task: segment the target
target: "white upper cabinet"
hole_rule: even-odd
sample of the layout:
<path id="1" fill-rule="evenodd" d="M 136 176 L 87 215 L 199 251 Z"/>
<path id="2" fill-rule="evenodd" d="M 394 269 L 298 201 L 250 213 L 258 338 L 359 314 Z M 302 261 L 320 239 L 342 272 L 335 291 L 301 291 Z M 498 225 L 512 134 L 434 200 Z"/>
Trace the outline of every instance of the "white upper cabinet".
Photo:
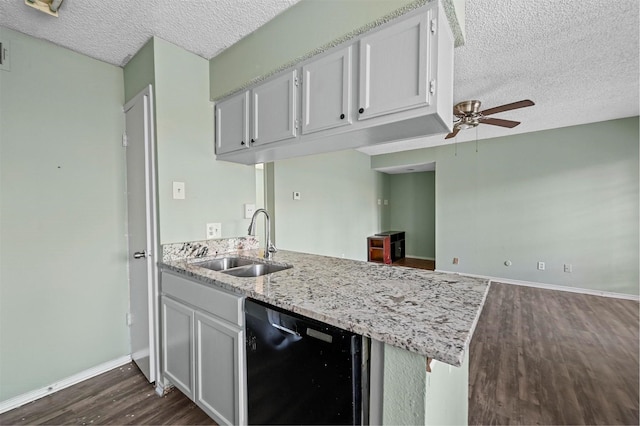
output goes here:
<path id="1" fill-rule="evenodd" d="M 351 124 L 352 45 L 302 66 L 302 73 L 303 91 L 302 98 L 302 133 L 306 134 Z"/>
<path id="2" fill-rule="evenodd" d="M 297 75 L 297 70 L 292 70 L 281 75 L 252 89 L 252 125 L 251 142 L 252 146 L 258 146 L 293 138 L 297 135 L 296 123 Z"/>
<path id="3" fill-rule="evenodd" d="M 241 125 L 247 114 L 241 105 L 235 106 L 236 113 L 243 116 L 231 119 L 225 113 L 225 106 L 238 95 L 234 95 L 220 102 L 217 137 L 216 152 L 220 160 L 249 164 L 261 163 L 325 152 L 362 148 L 378 144 L 450 133 L 453 123 L 453 80 L 454 38 L 441 2 L 433 1 L 316 56 L 311 57 L 263 82 L 250 87 L 249 112 L 249 150 L 238 146 L 238 140 L 246 140 L 246 129 Z M 230 149 L 224 138 L 236 141 Z M 233 133 L 228 127 L 236 129 Z"/>
<path id="4" fill-rule="evenodd" d="M 215 113 L 215 121 L 216 153 L 218 155 L 243 149 L 249 147 L 249 91 L 246 91 L 216 104 Z"/>
<path id="5" fill-rule="evenodd" d="M 360 65 L 358 119 L 361 120 L 418 107 L 428 105 L 428 62 L 430 45 L 428 28 L 431 12 L 429 11 L 360 38 Z"/>

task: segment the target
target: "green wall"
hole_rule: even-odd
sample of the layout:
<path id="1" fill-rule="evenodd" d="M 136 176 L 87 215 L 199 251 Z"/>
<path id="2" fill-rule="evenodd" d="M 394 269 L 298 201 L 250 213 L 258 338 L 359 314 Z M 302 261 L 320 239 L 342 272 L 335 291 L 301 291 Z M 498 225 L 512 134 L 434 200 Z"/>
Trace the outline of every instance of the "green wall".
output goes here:
<path id="1" fill-rule="evenodd" d="M 381 230 L 383 213 L 386 207 L 377 205 L 377 200 L 384 198 L 384 174 L 370 170 L 370 157 L 356 151 L 342 151 L 274 162 L 275 225 L 277 248 L 361 260 L 367 260 L 366 238 Z M 301 192 L 301 200 L 293 200 L 293 191 Z"/>
<path id="2" fill-rule="evenodd" d="M 437 147 L 376 156 L 371 159 L 372 168 L 436 162 L 436 248 L 438 269 L 444 270 L 626 294 L 638 295 L 639 269 L 639 151 L 638 117 L 622 119 L 479 141 L 478 153 L 473 142 L 458 144 L 457 153 L 453 144 Z M 573 264 L 573 273 L 563 273 L 563 263 Z M 536 270 L 537 261 L 546 261 L 546 271 Z M 461 259 L 458 265 L 452 265 L 453 256 Z M 513 262 L 509 268 L 503 264 L 506 260 Z"/>
<path id="3" fill-rule="evenodd" d="M 415 0 L 378 0 L 356 1 L 332 0 L 302 0 L 210 60 L 211 99 L 216 99 L 254 79 L 281 67 L 304 55 L 380 18 L 414 1 Z"/>
<path id="4" fill-rule="evenodd" d="M 11 71 L 0 71 L 0 402 L 25 393 L 130 353 L 128 328 L 125 323 L 125 314 L 128 310 L 125 228 L 125 165 L 121 140 L 124 123 L 122 109 L 124 98 L 122 69 L 1 27 L 0 40 L 11 42 Z"/>
<path id="5" fill-rule="evenodd" d="M 153 38 L 132 59 L 125 68 L 124 76 L 126 97 L 130 99 L 148 84 L 154 84 L 158 190 L 159 231 L 161 244 L 205 239 L 206 222 L 218 222 L 222 224 L 222 237 L 245 236 L 250 221 L 244 218 L 244 203 L 255 203 L 256 197 L 255 171 L 254 167 L 216 161 L 214 153 L 213 106 L 208 98 L 209 88 L 209 61 L 158 38 Z M 173 200 L 172 185 L 174 181 L 184 182 L 186 198 L 182 200 Z"/>
<path id="6" fill-rule="evenodd" d="M 389 193 L 389 210 L 390 230 L 401 230 L 405 231 L 406 256 L 413 257 L 435 259 L 435 172 L 431 171 L 389 175 L 390 188 Z"/>
<path id="7" fill-rule="evenodd" d="M 155 38 L 151 37 L 149 40 L 124 67 L 124 85 L 125 101 L 128 102 L 149 85 L 155 86 Z"/>

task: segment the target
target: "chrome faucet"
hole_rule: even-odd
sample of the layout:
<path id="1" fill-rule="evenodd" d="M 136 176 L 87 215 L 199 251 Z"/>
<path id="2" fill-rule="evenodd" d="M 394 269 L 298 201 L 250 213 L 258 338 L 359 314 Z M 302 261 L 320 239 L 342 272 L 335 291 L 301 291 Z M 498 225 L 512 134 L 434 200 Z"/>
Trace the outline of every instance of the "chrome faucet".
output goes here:
<path id="1" fill-rule="evenodd" d="M 270 217 L 267 211 L 261 208 L 255 211 L 251 219 L 251 223 L 248 229 L 248 234 L 251 236 L 255 236 L 255 231 L 256 219 L 259 213 L 264 213 L 266 220 L 266 237 L 264 258 L 270 260 L 275 252 L 277 252 L 277 249 L 271 241 L 270 234 Z"/>

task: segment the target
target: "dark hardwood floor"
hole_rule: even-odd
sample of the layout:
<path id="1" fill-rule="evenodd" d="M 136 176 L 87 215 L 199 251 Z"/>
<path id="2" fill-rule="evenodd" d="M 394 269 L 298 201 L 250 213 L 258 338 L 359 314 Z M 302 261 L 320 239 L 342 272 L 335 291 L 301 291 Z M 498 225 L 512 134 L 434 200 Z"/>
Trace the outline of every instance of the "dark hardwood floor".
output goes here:
<path id="1" fill-rule="evenodd" d="M 217 425 L 214 421 L 177 389 L 160 398 L 156 395 L 153 386 L 149 384 L 136 366 L 130 363 L 88 380 L 8 412 L 0 415 L 0 425 L 148 425 Z"/>
<path id="2" fill-rule="evenodd" d="M 422 259 L 412 258 L 405 257 L 397 260 L 391 265 L 398 266 L 402 266 L 430 270 L 435 270 L 435 261 L 431 260 L 426 260 Z"/>
<path id="3" fill-rule="evenodd" d="M 470 347 L 469 424 L 518 424 L 522 425 L 545 424 L 639 424 L 639 314 L 637 302 L 502 284 L 493 282 Z M 27 424 L 85 424 L 215 424 L 209 417 L 176 389 L 160 399 L 134 365 L 129 364 L 1 415 L 0 425 Z"/>
<path id="4" fill-rule="evenodd" d="M 469 424 L 632 424 L 639 425 L 639 304 L 632 301 L 496 283 L 492 283 L 486 303 L 470 346 Z"/>

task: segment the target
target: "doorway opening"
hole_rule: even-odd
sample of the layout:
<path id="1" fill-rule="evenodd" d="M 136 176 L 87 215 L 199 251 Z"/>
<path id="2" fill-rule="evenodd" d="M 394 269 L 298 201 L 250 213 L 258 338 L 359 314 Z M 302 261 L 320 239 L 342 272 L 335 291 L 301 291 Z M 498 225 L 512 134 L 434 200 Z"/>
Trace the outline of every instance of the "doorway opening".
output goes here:
<path id="1" fill-rule="evenodd" d="M 385 217 L 384 223 L 393 231 L 401 231 L 405 233 L 405 257 L 393 261 L 393 265 L 412 267 L 423 269 L 435 270 L 436 266 L 436 162 L 431 162 L 374 169 L 386 174 L 388 203 L 384 211 Z"/>

